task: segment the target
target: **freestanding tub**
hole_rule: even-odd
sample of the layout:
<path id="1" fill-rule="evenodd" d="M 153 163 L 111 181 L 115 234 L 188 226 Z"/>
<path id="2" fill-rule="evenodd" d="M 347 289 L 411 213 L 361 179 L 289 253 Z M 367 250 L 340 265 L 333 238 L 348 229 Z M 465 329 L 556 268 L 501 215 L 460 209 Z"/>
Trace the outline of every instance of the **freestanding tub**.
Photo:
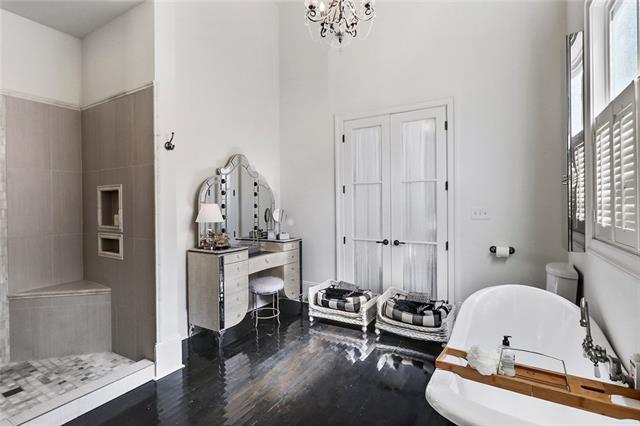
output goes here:
<path id="1" fill-rule="evenodd" d="M 504 335 L 511 335 L 511 347 L 539 352 L 564 360 L 568 374 L 595 379 L 594 367 L 582 354 L 581 344 L 586 330 L 579 325 L 580 311 L 578 307 L 561 297 L 541 289 L 520 285 L 501 285 L 480 290 L 468 298 L 461 307 L 448 346 L 456 349 L 467 350 L 473 345 L 499 347 Z M 454 373 L 437 369 L 432 376 L 426 390 L 426 397 L 430 405 L 442 415 L 458 425 L 547 425 L 551 424 L 572 425 L 640 425 L 636 420 L 620 420 L 546 401 L 464 379 Z M 542 358 L 516 352 L 516 362 L 561 371 Z M 608 354 L 616 356 L 597 323 L 591 321 L 593 341 L 606 349 Z M 609 382 L 607 366 L 600 365 L 600 380 Z M 447 361 L 459 360 L 453 357 L 447 357 Z"/>

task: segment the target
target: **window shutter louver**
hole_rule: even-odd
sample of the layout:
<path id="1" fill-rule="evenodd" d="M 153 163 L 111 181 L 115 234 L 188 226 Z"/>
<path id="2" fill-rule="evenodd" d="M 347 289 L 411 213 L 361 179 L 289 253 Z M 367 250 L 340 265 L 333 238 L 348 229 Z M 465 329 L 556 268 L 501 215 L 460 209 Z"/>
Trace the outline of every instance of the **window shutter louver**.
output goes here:
<path id="1" fill-rule="evenodd" d="M 585 171 L 586 166 L 585 161 L 585 149 L 584 142 L 576 147 L 575 152 L 575 165 L 577 172 L 576 174 L 578 178 L 576 189 L 576 219 L 581 224 L 580 228 L 584 231 L 585 211 Z"/>
<path id="2" fill-rule="evenodd" d="M 594 137 L 595 207 L 595 238 L 600 239 L 638 251 L 638 167 L 636 94 L 635 81 L 617 96 L 597 118 Z"/>
<path id="3" fill-rule="evenodd" d="M 613 169 L 615 208 L 614 241 L 632 248 L 637 248 L 638 229 L 637 224 L 637 177 L 636 120 L 635 89 L 633 82 L 612 102 L 613 114 Z"/>
<path id="4" fill-rule="evenodd" d="M 594 140 L 595 186 L 595 236 L 599 238 L 610 240 L 612 235 L 611 227 L 612 223 L 611 184 L 611 128 L 612 120 L 610 108 L 606 108 L 596 120 L 596 127 Z"/>

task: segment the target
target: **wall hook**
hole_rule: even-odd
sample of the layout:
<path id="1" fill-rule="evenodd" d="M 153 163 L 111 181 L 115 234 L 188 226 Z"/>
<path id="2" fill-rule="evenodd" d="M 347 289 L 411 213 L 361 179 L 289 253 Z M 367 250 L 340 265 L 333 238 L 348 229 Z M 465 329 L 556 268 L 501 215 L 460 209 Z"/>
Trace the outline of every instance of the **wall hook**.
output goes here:
<path id="1" fill-rule="evenodd" d="M 166 142 L 165 142 L 164 146 L 166 150 L 171 151 L 175 149 L 175 144 L 173 143 L 174 135 L 176 133 L 172 132 L 171 135 L 171 139 Z"/>

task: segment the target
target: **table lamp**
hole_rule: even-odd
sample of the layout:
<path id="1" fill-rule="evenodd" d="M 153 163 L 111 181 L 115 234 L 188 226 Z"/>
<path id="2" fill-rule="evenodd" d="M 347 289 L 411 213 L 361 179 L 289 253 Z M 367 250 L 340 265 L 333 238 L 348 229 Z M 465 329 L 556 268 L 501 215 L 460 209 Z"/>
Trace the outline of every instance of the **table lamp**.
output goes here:
<path id="1" fill-rule="evenodd" d="M 201 203 L 198 214 L 196 219 L 196 223 L 202 224 L 215 223 L 222 223 L 225 221 L 222 215 L 219 205 L 214 203 Z M 221 249 L 229 247 L 228 238 L 223 234 L 217 234 L 212 228 L 207 228 L 204 233 L 204 235 L 200 235 L 199 244 L 199 248 L 204 249 Z"/>

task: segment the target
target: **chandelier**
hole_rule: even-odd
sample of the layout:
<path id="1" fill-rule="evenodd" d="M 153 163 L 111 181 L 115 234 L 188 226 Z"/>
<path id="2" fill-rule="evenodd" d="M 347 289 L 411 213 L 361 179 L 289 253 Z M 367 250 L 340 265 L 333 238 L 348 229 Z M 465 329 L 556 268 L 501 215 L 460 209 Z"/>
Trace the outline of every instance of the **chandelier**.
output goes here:
<path id="1" fill-rule="evenodd" d="M 359 26 L 360 22 L 371 21 L 375 15 L 373 4 L 375 0 L 362 0 L 362 6 L 359 11 L 353 0 L 330 0 L 327 7 L 323 1 L 313 0 L 305 0 L 306 16 L 309 22 L 320 24 L 320 37 L 327 39 L 331 43 L 340 46 L 350 37 L 354 38 L 358 36 Z"/>

